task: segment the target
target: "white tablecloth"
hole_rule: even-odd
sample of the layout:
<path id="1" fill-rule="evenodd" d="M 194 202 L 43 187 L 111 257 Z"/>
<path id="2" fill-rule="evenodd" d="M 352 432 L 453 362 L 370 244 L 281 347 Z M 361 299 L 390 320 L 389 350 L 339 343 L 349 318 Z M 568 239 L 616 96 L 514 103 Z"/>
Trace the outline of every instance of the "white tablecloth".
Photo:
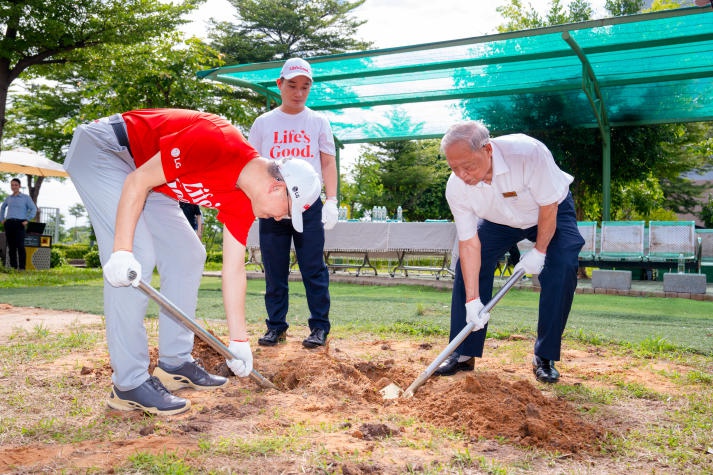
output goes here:
<path id="1" fill-rule="evenodd" d="M 447 252 L 452 250 L 457 241 L 456 229 L 454 223 L 446 222 L 338 222 L 334 229 L 325 231 L 325 251 L 337 250 L 352 251 L 386 251 L 403 250 Z M 247 242 L 248 247 L 259 247 L 258 221 L 251 226 Z"/>

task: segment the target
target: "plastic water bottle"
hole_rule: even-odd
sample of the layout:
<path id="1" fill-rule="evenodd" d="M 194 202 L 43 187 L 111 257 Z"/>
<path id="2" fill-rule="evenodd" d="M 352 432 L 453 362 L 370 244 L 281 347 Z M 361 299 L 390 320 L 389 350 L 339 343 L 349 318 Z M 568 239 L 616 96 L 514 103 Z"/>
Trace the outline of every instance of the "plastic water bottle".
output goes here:
<path id="1" fill-rule="evenodd" d="M 680 253 L 678 257 L 678 273 L 681 274 L 685 273 L 685 263 L 684 254 Z"/>
<path id="2" fill-rule="evenodd" d="M 402 222 L 403 220 L 402 206 L 401 208 L 400 204 L 397 209 L 396 216 L 396 221 L 398 222 Z"/>

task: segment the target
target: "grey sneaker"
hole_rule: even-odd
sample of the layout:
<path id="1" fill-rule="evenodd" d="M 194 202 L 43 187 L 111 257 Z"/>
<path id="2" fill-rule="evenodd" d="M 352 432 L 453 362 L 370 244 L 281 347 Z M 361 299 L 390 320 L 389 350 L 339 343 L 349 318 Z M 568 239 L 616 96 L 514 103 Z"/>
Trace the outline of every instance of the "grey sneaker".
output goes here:
<path id="1" fill-rule="evenodd" d="M 187 362 L 176 368 L 170 368 L 159 361 L 158 365 L 154 369 L 153 375 L 159 379 L 171 391 L 189 387 L 199 390 L 208 390 L 213 389 L 227 385 L 228 381 L 227 377 L 209 374 L 197 361 Z"/>
<path id="2" fill-rule="evenodd" d="M 114 386 L 111 394 L 107 402 L 111 408 L 124 411 L 139 410 L 152 414 L 161 415 L 172 415 L 181 413 L 186 411 L 190 408 L 191 404 L 189 400 L 175 396 L 168 391 L 158 378 L 151 376 L 146 381 L 136 388 L 126 391 L 122 391 Z"/>

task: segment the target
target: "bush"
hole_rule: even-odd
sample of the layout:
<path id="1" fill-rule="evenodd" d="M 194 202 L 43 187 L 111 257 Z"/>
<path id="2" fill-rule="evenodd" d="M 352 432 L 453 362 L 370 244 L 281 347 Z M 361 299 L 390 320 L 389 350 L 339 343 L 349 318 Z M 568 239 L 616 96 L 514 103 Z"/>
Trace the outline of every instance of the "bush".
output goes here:
<path id="1" fill-rule="evenodd" d="M 101 267 L 101 264 L 98 250 L 93 250 L 84 254 L 83 257 L 84 258 L 86 267 L 91 268 L 97 268 Z"/>
<path id="2" fill-rule="evenodd" d="M 223 253 L 219 251 L 215 252 L 212 251 L 207 253 L 206 262 L 213 263 L 222 263 L 223 261 Z"/>
<path id="3" fill-rule="evenodd" d="M 84 256 L 90 249 L 88 244 L 55 244 L 53 247 L 64 251 L 65 257 L 67 259 L 80 259 L 84 258 Z"/>
<path id="4" fill-rule="evenodd" d="M 52 268 L 59 267 L 63 266 L 66 262 L 65 252 L 61 249 L 55 248 L 54 247 L 51 249 L 50 266 Z"/>
<path id="5" fill-rule="evenodd" d="M 704 224 L 705 228 L 713 228 L 713 195 L 709 194 L 707 202 L 702 204 L 702 208 L 701 212 L 700 217 Z"/>

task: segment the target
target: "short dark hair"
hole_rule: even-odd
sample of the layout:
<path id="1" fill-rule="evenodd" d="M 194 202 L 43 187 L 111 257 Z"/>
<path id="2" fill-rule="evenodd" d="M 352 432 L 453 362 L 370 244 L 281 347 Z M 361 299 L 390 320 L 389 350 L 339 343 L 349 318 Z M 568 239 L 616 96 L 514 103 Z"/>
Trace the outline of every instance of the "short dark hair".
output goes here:
<path id="1" fill-rule="evenodd" d="M 282 181 L 283 182 L 285 181 L 283 176 L 281 172 L 280 171 L 277 161 L 274 161 L 274 160 L 269 163 L 268 168 L 268 172 L 270 176 L 278 181 Z"/>
<path id="2" fill-rule="evenodd" d="M 13 178 L 12 180 L 11 178 L 11 183 L 13 182 L 17 182 L 19 186 L 20 184 L 21 186 L 21 182 L 19 178 Z"/>

